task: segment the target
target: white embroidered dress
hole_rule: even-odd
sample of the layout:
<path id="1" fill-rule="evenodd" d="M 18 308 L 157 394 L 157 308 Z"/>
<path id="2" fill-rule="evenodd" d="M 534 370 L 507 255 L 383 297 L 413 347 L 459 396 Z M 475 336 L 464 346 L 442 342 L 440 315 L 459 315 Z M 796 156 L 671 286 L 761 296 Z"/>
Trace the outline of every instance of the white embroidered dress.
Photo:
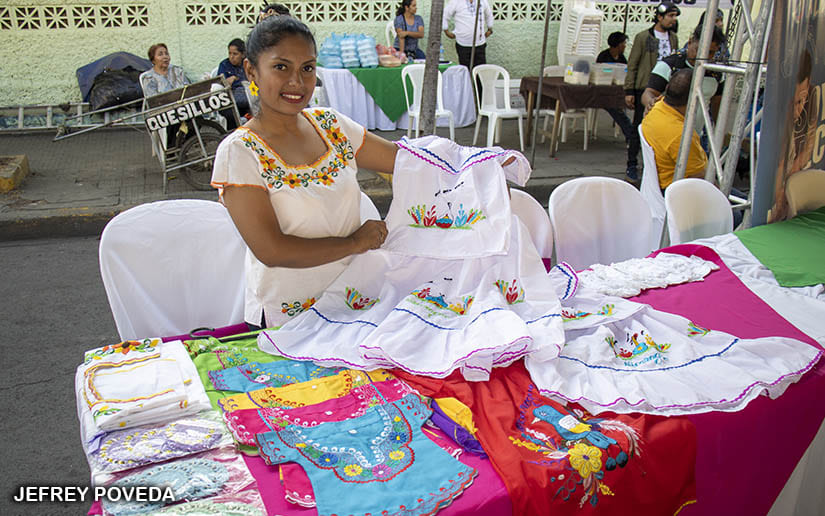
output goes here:
<path id="1" fill-rule="evenodd" d="M 365 129 L 345 116 L 325 107 L 304 110 L 303 115 L 314 127 L 326 145 L 327 151 L 310 165 L 289 165 L 253 131 L 242 127 L 226 137 L 217 150 L 211 183 L 222 193 L 226 186 L 254 186 L 267 191 L 282 231 L 286 234 L 305 238 L 346 237 L 360 227 L 360 193 L 356 177 L 357 172 L 356 155 L 364 140 Z M 351 257 L 311 268 L 295 269 L 265 266 L 247 249 L 246 272 L 245 321 L 260 324 L 263 309 L 267 326 L 278 326 L 310 307 L 325 289 L 350 263 Z"/>

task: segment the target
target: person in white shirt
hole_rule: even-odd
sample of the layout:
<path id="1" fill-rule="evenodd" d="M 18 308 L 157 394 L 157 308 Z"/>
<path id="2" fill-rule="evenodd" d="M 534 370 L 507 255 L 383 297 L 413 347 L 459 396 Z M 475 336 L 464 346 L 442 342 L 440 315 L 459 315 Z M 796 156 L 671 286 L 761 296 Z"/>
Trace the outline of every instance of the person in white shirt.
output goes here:
<path id="1" fill-rule="evenodd" d="M 481 10 L 478 16 L 478 27 L 475 33 L 475 55 L 473 61 L 473 66 L 486 63 L 486 40 L 492 33 L 493 17 L 491 8 L 487 0 L 450 0 L 444 10 L 442 27 L 446 36 L 451 39 L 455 39 L 455 46 L 458 57 L 459 63 L 470 68 L 470 63 L 473 43 L 474 25 L 477 9 Z M 454 26 L 453 32 L 448 28 L 452 19 Z"/>

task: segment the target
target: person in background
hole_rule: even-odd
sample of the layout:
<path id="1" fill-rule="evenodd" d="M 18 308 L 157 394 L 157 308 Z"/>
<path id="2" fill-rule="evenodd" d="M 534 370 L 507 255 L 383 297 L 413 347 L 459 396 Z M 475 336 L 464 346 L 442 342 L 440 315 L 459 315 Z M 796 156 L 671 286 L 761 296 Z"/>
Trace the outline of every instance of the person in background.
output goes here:
<path id="1" fill-rule="evenodd" d="M 697 56 L 698 48 L 703 26 L 699 25 L 693 32 L 684 52 L 680 51 L 657 62 L 650 74 L 647 86 L 642 96 L 641 103 L 646 109 L 650 109 L 666 87 L 673 74 L 677 71 L 686 68 L 694 69 Z M 705 74 L 702 86 L 703 97 L 709 102 L 712 117 L 715 117 L 721 97 L 723 82 L 722 78 L 717 74 L 709 72 Z M 724 34 L 718 27 L 714 27 L 712 39 L 706 60 L 711 60 L 725 40 Z"/>
<path id="2" fill-rule="evenodd" d="M 416 14 L 417 10 L 417 0 L 402 0 L 396 11 L 396 17 L 394 21 L 394 25 L 397 35 L 394 42 L 394 48 L 401 50 L 407 55 L 408 59 L 423 59 L 426 57 L 424 52 L 418 47 L 418 40 L 424 36 L 424 22 L 422 17 Z"/>
<path id="3" fill-rule="evenodd" d="M 716 62 L 726 64 L 730 59 L 730 53 L 726 43 L 721 44 L 713 59 Z M 722 10 L 718 8 L 715 20 L 715 26 L 719 28 L 724 34 L 724 14 Z M 698 26 L 702 26 L 705 18 L 705 12 L 703 12 L 700 17 L 698 24 Z"/>
<path id="4" fill-rule="evenodd" d="M 627 146 L 627 157 L 626 170 L 638 170 L 638 165 L 637 160 L 638 150 L 640 146 L 638 132 L 634 127 L 624 110 L 625 109 L 605 109 L 620 129 L 625 137 Z M 607 40 L 609 47 L 601 52 L 596 59 L 596 63 L 611 63 L 628 64 L 624 55 L 624 51 L 626 47 L 627 37 L 624 33 L 618 31 L 610 34 Z M 631 153 L 630 149 L 636 149 L 636 152 Z"/>
<path id="5" fill-rule="evenodd" d="M 663 190 L 673 182 L 675 168 L 678 157 L 693 72 L 692 68 L 685 68 L 675 72 L 666 87 L 664 97 L 653 105 L 641 124 L 645 138 L 653 149 L 658 174 L 659 186 Z M 692 131 L 690 148 L 684 177 L 704 177 L 707 160 L 707 155 L 701 146 L 698 133 Z"/>
<path id="6" fill-rule="evenodd" d="M 493 32 L 493 17 L 491 8 L 487 0 L 450 0 L 444 9 L 442 28 L 447 37 L 455 40 L 455 46 L 460 64 L 470 68 L 474 30 L 477 9 L 481 10 L 478 17 L 478 26 L 476 31 L 474 65 L 486 64 L 486 39 L 490 37 Z M 454 24 L 454 31 L 448 30 L 451 19 Z"/>
<path id="7" fill-rule="evenodd" d="M 656 8 L 654 16 L 654 24 L 650 29 L 640 32 L 635 36 L 628 61 L 627 72 L 624 86 L 625 92 L 625 101 L 628 108 L 634 110 L 633 125 L 633 131 L 636 131 L 644 116 L 645 108 L 641 101 L 641 97 L 647 85 L 650 74 L 657 62 L 666 57 L 678 49 L 678 39 L 674 31 L 680 11 L 678 7 L 672 2 L 662 2 Z M 626 171 L 628 178 L 635 181 L 639 179 L 637 167 L 629 167 Z M 628 161 L 632 155 L 634 162 L 639 151 L 639 144 L 635 143 L 628 150 Z"/>
<path id="8" fill-rule="evenodd" d="M 171 59 L 167 45 L 163 43 L 159 43 L 151 46 L 148 51 L 148 57 L 154 67 L 142 73 L 139 77 L 139 81 L 145 97 L 149 97 L 175 89 L 180 88 L 191 83 L 180 66 L 170 65 Z"/>
<path id="9" fill-rule="evenodd" d="M 245 43 L 240 39 L 236 38 L 231 41 L 228 46 L 228 57 L 221 62 L 218 68 L 218 74 L 223 75 L 226 80 L 231 86 L 234 99 L 239 113 L 241 117 L 250 112 L 250 108 L 243 82 L 247 80 L 245 72 L 243 68 L 243 63 L 245 56 Z M 237 128 L 234 115 L 229 109 L 220 113 L 227 119 L 227 129 L 230 130 Z"/>

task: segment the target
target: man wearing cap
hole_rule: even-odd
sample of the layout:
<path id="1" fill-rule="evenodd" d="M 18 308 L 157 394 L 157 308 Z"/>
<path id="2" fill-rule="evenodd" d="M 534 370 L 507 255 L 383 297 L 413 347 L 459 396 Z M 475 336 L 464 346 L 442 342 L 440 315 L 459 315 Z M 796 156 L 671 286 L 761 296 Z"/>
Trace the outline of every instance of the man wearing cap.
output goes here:
<path id="1" fill-rule="evenodd" d="M 641 97 L 648 83 L 650 74 L 657 62 L 675 52 L 678 48 L 678 39 L 675 33 L 677 18 L 681 12 L 673 2 L 662 2 L 656 7 L 654 17 L 655 24 L 649 29 L 640 33 L 635 36 L 628 61 L 626 78 L 624 87 L 626 104 L 628 108 L 634 110 L 633 127 L 633 133 L 637 135 L 638 127 L 644 117 L 645 107 L 641 101 Z M 639 139 L 636 137 L 630 141 L 628 146 L 627 173 L 629 179 L 638 181 L 637 158 L 640 148 Z"/>

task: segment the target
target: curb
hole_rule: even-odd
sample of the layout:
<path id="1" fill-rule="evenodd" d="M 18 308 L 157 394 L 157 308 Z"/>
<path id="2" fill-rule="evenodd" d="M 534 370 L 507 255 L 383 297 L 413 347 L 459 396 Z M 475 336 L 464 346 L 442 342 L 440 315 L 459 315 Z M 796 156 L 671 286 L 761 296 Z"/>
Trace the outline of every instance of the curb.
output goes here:
<path id="1" fill-rule="evenodd" d="M 84 236 L 99 236 L 106 224 L 123 209 L 114 211 L 110 211 L 91 214 L 76 215 L 54 215 L 32 218 L 20 218 L 4 220 L 0 220 L 0 241 L 27 240 L 34 239 L 57 238 Z"/>

